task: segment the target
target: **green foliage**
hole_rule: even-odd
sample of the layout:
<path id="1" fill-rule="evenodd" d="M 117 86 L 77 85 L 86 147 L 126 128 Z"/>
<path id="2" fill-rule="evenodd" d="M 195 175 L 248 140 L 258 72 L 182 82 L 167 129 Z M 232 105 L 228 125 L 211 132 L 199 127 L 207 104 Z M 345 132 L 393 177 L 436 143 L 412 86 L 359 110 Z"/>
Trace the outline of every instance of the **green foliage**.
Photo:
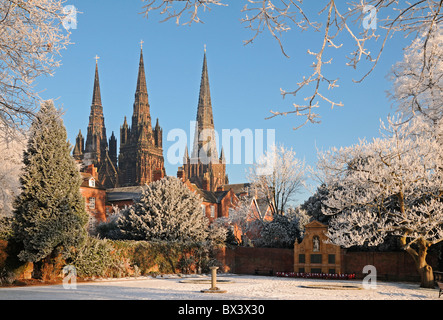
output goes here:
<path id="1" fill-rule="evenodd" d="M 13 221 L 13 217 L 7 216 L 0 216 L 0 240 L 6 240 L 6 241 L 12 238 L 13 233 L 12 226 Z"/>
<path id="2" fill-rule="evenodd" d="M 189 255 L 197 246 L 196 244 L 186 244 L 177 242 L 155 241 L 115 241 L 114 243 L 121 256 L 131 261 L 131 265 L 136 266 L 142 276 L 151 272 L 168 273 L 176 273 L 178 272 L 185 273 L 190 270 L 182 270 L 180 262 L 184 257 Z"/>
<path id="3" fill-rule="evenodd" d="M 77 275 L 82 278 L 99 277 L 117 277 L 128 276 L 165 274 L 180 273 L 191 273 L 200 270 L 207 273 L 209 266 L 215 264 L 211 251 L 204 245 L 197 243 L 190 243 L 186 244 L 177 242 L 155 241 L 141 241 L 121 240 L 115 241 L 90 237 L 86 242 L 84 246 L 77 251 L 72 263 L 76 267 Z"/>
<path id="4" fill-rule="evenodd" d="M 59 114 L 51 100 L 43 103 L 32 124 L 26 151 L 24 153 L 24 165 L 23 174 L 20 179 L 22 190 L 15 203 L 15 220 L 13 226 L 14 236 L 23 246 L 19 256 L 22 261 L 37 262 L 52 254 L 56 250 L 66 256 L 74 248 L 80 246 L 87 236 L 85 227 L 88 217 L 80 190 L 81 178 L 76 165 L 70 154 L 71 147 L 67 139 L 67 133 Z"/>
<path id="5" fill-rule="evenodd" d="M 104 239 L 105 240 L 89 237 L 88 238 L 84 245 L 76 251 L 75 256 L 72 262 L 76 269 L 78 276 L 82 278 L 95 277 L 109 277 L 124 271 L 120 269 L 119 256 L 115 253 L 115 249 L 111 241 Z"/>

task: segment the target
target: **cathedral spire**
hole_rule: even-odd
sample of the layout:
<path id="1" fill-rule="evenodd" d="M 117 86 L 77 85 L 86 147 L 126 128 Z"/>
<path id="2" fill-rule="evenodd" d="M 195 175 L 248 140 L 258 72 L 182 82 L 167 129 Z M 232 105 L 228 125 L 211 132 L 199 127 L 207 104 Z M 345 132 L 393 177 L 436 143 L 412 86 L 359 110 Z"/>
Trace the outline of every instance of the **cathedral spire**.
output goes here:
<path id="1" fill-rule="evenodd" d="M 95 75 L 93 92 L 92 105 L 97 105 L 101 106 L 101 97 L 99 80 L 98 67 L 98 61 L 99 57 L 97 56 L 95 57 L 96 61 Z"/>
<path id="2" fill-rule="evenodd" d="M 95 76 L 94 80 L 93 95 L 90 114 L 86 140 L 85 147 L 85 153 L 89 153 L 88 158 L 96 164 L 97 164 L 101 161 L 104 154 L 105 149 L 108 147 L 106 135 L 106 130 L 104 122 L 103 108 L 101 100 L 100 87 L 99 81 L 98 66 L 98 61 L 99 57 L 96 56 Z"/>
<path id="3" fill-rule="evenodd" d="M 141 48 L 140 54 L 139 67 L 137 82 L 136 93 L 146 93 L 147 95 L 147 89 L 145 72 L 144 67 L 143 53 L 143 49 Z"/>
<path id="4" fill-rule="evenodd" d="M 135 95 L 135 99 L 133 108 L 132 125 L 132 129 L 136 132 L 141 133 L 142 132 L 139 126 L 148 126 L 148 132 L 152 132 L 151 122 L 150 109 L 147 90 L 146 79 L 144 64 L 143 54 L 143 50 L 141 47 L 140 53 L 139 68 L 138 73 L 136 90 Z"/>
<path id="5" fill-rule="evenodd" d="M 198 109 L 202 108 L 203 109 L 206 120 L 212 120 L 212 107 L 210 91 L 208 71 L 207 64 L 206 51 L 206 47 L 205 49 L 203 63 L 201 79 L 199 98 L 199 102 Z M 212 122 L 212 128 L 214 127 Z"/>
<path id="6" fill-rule="evenodd" d="M 205 46 L 199 96 L 197 115 L 197 121 L 194 142 L 192 153 L 192 158 L 202 157 L 201 149 L 205 150 L 204 154 L 208 157 L 207 161 L 218 159 L 216 146 L 214 126 L 212 106 L 211 100 L 209 80 L 207 63 L 206 52 L 206 48 Z"/>

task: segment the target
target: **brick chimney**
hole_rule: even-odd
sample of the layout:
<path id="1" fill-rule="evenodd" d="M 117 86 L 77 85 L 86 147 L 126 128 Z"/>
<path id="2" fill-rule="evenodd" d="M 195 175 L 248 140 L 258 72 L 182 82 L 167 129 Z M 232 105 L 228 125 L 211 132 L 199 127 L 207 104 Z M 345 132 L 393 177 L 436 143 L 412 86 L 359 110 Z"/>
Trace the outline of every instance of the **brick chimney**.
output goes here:
<path id="1" fill-rule="evenodd" d="M 93 165 L 95 164 L 90 164 L 92 165 L 88 165 L 85 171 L 85 172 L 91 174 L 97 181 L 98 179 L 98 175 L 97 168 Z"/>

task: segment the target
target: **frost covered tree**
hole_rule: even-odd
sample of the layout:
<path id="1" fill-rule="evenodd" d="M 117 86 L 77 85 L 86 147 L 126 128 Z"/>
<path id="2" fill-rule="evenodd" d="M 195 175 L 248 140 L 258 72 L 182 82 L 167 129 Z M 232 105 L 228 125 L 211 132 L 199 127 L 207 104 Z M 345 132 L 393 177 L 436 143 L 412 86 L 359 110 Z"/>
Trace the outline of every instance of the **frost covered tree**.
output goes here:
<path id="1" fill-rule="evenodd" d="M 229 211 L 229 217 L 225 218 L 220 218 L 225 220 L 224 222 L 232 228 L 237 243 L 244 246 L 248 245 L 250 240 L 249 237 L 251 234 L 257 234 L 258 230 L 261 230 L 263 226 L 265 221 L 265 217 L 258 211 L 253 210 L 255 198 L 248 194 L 239 197 L 234 208 Z"/>
<path id="2" fill-rule="evenodd" d="M 257 198 L 266 200 L 270 205 L 274 205 L 278 214 L 283 214 L 290 203 L 298 192 L 305 186 L 307 170 L 308 167 L 303 160 L 297 159 L 295 151 L 288 149 L 282 146 L 272 146 L 270 150 L 265 153 L 250 170 L 248 178 L 251 184 L 251 189 L 257 193 Z"/>
<path id="3" fill-rule="evenodd" d="M 427 33 L 416 39 L 413 42 L 405 51 L 403 60 L 397 63 L 392 69 L 390 76 L 393 86 L 389 94 L 396 104 L 399 112 L 405 115 L 406 119 L 410 118 L 417 114 L 424 116 L 428 121 L 437 126 L 438 122 L 443 119 L 443 27 L 433 28 L 431 33 Z"/>
<path id="4" fill-rule="evenodd" d="M 139 200 L 136 201 L 134 205 L 129 207 L 121 212 L 121 217 L 117 220 L 117 225 L 124 239 L 141 240 L 156 240 L 186 242 L 197 242 L 204 241 L 208 236 L 208 229 L 209 221 L 202 212 L 201 207 L 202 200 L 176 177 L 167 177 L 149 184 L 145 187 Z"/>
<path id="5" fill-rule="evenodd" d="M 0 64 L 2 72 L 0 74 L 0 130 L 9 135 L 19 128 L 30 123 L 37 109 L 36 105 L 40 104 L 40 98 L 34 88 L 35 81 L 38 77 L 52 75 L 54 71 L 61 63 L 56 59 L 69 43 L 69 33 L 63 27 L 63 23 L 68 21 L 70 12 L 64 9 L 63 0 L 34 0 L 30 1 L 18 0 L 0 0 Z"/>
<path id="6" fill-rule="evenodd" d="M 77 166 L 70 154 L 71 147 L 67 139 L 67 134 L 58 110 L 54 106 L 52 101 L 44 101 L 31 126 L 26 151 L 24 152 L 23 173 L 20 178 L 21 185 L 21 192 L 15 201 L 15 218 L 13 227 L 15 240 L 22 245 L 22 249 L 18 256 L 23 261 L 37 262 L 52 255 L 62 254 L 67 258 L 73 249 L 79 247 L 87 235 L 85 227 L 88 220 L 84 200 L 80 192 L 81 178 Z"/>
<path id="7" fill-rule="evenodd" d="M 273 117 L 294 114 L 301 117 L 301 123 L 297 128 L 307 123 L 320 123 L 320 114 L 317 110 L 322 103 L 332 106 L 343 106 L 342 102 L 333 100 L 326 92 L 339 86 L 337 75 L 329 73 L 328 66 L 333 63 L 334 50 L 347 59 L 346 66 L 356 69 L 362 64 L 367 68 L 355 82 L 362 82 L 375 68 L 382 55 L 386 43 L 395 36 L 405 36 L 412 41 L 419 36 L 424 35 L 429 38 L 431 31 L 443 21 L 442 0 L 416 0 L 412 1 L 386 0 L 353 0 L 349 1 L 329 0 L 314 1 L 292 0 L 238 0 L 244 5 L 241 10 L 244 15 L 240 21 L 252 32 L 252 36 L 243 42 L 250 44 L 262 33 L 267 32 L 277 41 L 284 55 L 288 56 L 284 49 L 283 35 L 291 30 L 310 31 L 322 34 L 317 43 L 312 44 L 312 37 L 309 33 L 309 43 L 316 47 L 307 49 L 307 53 L 313 57 L 312 73 L 303 75 L 297 82 L 296 88 L 288 90 L 281 89 L 282 96 L 291 95 L 297 97 L 301 95 L 305 102 L 295 102 L 292 107 L 286 111 L 270 111 Z M 147 3 L 143 6 L 145 17 L 158 10 L 165 20 L 173 20 L 178 24 L 184 20 L 184 24 L 201 23 L 200 13 L 211 9 L 228 5 L 228 1 L 220 0 L 143 0 Z M 352 47 L 345 47 L 349 42 Z"/>
<path id="8" fill-rule="evenodd" d="M 329 197 L 324 201 L 323 214 L 334 215 L 329 224 L 329 238 L 333 243 L 346 247 L 357 245 L 375 246 L 381 243 L 390 235 L 398 237 L 401 247 L 412 257 L 421 276 L 421 287 L 434 287 L 432 268 L 426 261 L 427 254 L 429 247 L 443 240 L 443 204 L 442 200 L 443 170 L 443 150 L 428 122 L 421 117 L 417 117 L 402 125 L 389 119 L 388 125 L 382 124 L 383 136 L 370 142 L 362 140 L 356 145 L 319 153 L 318 167 L 324 178 L 325 185 L 329 192 Z"/>
<path id="9" fill-rule="evenodd" d="M 284 215 L 275 215 L 273 221 L 266 221 L 261 232 L 261 236 L 256 242 L 256 246 L 289 248 L 293 247 L 295 241 L 303 238 L 304 226 L 312 219 L 306 212 L 306 211 L 299 208 L 289 208 Z"/>

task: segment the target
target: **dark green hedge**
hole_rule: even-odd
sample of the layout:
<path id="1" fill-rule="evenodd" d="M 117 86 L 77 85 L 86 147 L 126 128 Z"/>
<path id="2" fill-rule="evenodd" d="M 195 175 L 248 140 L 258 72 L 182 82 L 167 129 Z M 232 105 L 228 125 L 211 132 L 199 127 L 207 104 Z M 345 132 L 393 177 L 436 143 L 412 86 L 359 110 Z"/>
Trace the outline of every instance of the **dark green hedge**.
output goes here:
<path id="1" fill-rule="evenodd" d="M 92 277 L 117 277 L 139 275 L 182 273 L 207 272 L 210 266 L 218 263 L 213 257 L 212 248 L 207 247 L 205 243 L 186 243 L 154 241 L 150 242 L 146 241 L 112 240 L 102 240 L 91 237 L 83 248 L 78 251 L 72 263 L 76 268 L 78 276 L 83 278 Z"/>

